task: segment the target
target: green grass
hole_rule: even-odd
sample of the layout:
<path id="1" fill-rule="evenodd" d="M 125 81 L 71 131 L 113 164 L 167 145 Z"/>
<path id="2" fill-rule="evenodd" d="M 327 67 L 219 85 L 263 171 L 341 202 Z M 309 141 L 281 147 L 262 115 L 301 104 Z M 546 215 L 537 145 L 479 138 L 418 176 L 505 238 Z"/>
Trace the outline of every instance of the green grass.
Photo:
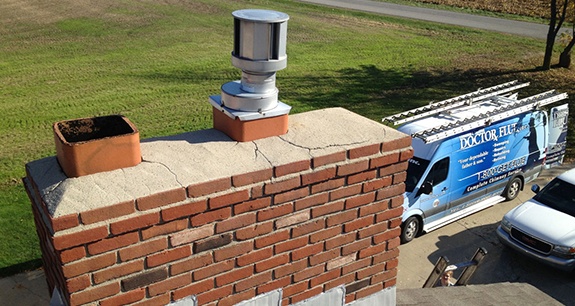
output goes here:
<path id="1" fill-rule="evenodd" d="M 101 0 L 82 9 L 64 9 L 71 3 L 51 0 L 49 14 L 32 15 L 0 7 L 0 142 L 0 276 L 39 266 L 40 253 L 29 201 L 21 182 L 27 162 L 55 154 L 51 125 L 61 120 L 112 114 L 123 114 L 136 124 L 143 138 L 211 128 L 211 108 L 207 96 L 218 94 L 222 84 L 240 78 L 241 72 L 230 64 L 233 27 L 232 11 L 245 8 L 263 8 L 281 11 L 290 15 L 288 34 L 288 67 L 277 74 L 277 85 L 280 90 L 280 100 L 292 106 L 292 114 L 327 107 L 343 107 L 377 121 L 386 115 L 469 91 L 514 79 L 533 81 L 532 93 L 555 88 L 572 93 L 573 75 L 568 69 L 545 72 L 533 70 L 542 59 L 545 42 L 499 34 L 309 5 L 286 0 L 273 1 L 257 0 L 232 1 L 214 0 L 197 0 L 164 2 L 125 0 Z"/>

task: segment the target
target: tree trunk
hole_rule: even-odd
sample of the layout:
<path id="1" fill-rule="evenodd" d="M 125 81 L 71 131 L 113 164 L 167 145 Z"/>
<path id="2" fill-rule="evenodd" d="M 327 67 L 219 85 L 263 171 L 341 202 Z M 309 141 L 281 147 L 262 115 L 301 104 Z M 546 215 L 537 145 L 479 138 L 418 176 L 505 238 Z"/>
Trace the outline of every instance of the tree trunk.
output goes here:
<path id="1" fill-rule="evenodd" d="M 557 0 L 551 0 L 550 7 L 550 21 L 547 35 L 545 51 L 542 68 L 544 70 L 549 70 L 551 67 L 551 62 L 556 34 L 555 29 L 557 21 Z"/>
<path id="2" fill-rule="evenodd" d="M 558 66 L 561 67 L 565 68 L 569 68 L 571 63 L 571 53 L 572 49 L 575 44 L 575 37 L 573 37 L 565 48 L 560 55 Z"/>

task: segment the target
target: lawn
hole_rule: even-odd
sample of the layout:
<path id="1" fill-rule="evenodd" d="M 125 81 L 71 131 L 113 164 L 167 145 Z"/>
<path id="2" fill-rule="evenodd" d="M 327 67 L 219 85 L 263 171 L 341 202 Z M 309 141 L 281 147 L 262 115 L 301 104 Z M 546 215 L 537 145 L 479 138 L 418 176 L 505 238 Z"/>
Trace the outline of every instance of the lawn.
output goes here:
<path id="1" fill-rule="evenodd" d="M 274 9 L 290 15 L 288 30 L 288 67 L 276 74 L 280 100 L 293 107 L 292 114 L 327 107 L 343 107 L 377 121 L 386 115 L 466 92 L 515 79 L 533 82 L 527 93 L 531 94 L 555 88 L 573 94 L 574 73 L 564 69 L 543 72 L 535 69 L 542 61 L 545 42 L 500 34 L 314 6 L 287 0 L 270 1 L 260 0 L 227 1 L 221 0 L 99 0 L 9 0 L 0 2 L 0 141 L 0 276 L 38 267 L 40 254 L 29 202 L 21 181 L 26 162 L 55 154 L 52 132 L 52 123 L 62 120 L 112 114 L 123 114 L 136 124 L 143 138 L 176 134 L 189 131 L 211 128 L 211 108 L 207 96 L 219 93 L 221 84 L 240 78 L 241 72 L 230 64 L 233 37 L 233 10 L 249 8 Z"/>

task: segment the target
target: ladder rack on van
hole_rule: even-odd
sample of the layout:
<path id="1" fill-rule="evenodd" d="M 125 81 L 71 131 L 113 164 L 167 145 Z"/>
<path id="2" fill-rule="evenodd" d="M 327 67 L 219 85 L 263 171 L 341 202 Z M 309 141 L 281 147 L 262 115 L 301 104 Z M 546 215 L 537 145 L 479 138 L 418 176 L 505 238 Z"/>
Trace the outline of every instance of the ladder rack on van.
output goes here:
<path id="1" fill-rule="evenodd" d="M 394 125 L 398 125 L 407 122 L 412 121 L 446 111 L 464 105 L 469 105 L 474 102 L 484 100 L 491 97 L 507 93 L 517 89 L 529 86 L 529 83 L 520 83 L 516 80 L 484 89 L 480 89 L 476 91 L 466 94 L 445 100 L 431 103 L 428 105 L 383 118 L 382 122 L 390 122 Z"/>
<path id="2" fill-rule="evenodd" d="M 447 124 L 434 127 L 415 133 L 410 136 L 419 138 L 428 143 L 447 138 L 454 135 L 462 133 L 481 126 L 488 126 L 492 123 L 530 111 L 539 107 L 543 106 L 568 98 L 567 93 L 557 93 L 553 90 L 519 100 L 516 100 L 503 97 L 495 97 L 497 102 L 504 102 L 491 111 Z"/>

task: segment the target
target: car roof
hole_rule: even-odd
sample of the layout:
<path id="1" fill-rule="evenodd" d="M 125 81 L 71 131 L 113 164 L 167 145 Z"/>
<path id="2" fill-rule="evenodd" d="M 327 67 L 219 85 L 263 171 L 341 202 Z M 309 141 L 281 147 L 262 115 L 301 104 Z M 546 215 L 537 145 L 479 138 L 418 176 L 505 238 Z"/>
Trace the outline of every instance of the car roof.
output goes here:
<path id="1" fill-rule="evenodd" d="M 572 184 L 575 185 L 575 168 L 574 168 L 565 172 L 558 176 L 558 178 L 562 180 Z"/>

